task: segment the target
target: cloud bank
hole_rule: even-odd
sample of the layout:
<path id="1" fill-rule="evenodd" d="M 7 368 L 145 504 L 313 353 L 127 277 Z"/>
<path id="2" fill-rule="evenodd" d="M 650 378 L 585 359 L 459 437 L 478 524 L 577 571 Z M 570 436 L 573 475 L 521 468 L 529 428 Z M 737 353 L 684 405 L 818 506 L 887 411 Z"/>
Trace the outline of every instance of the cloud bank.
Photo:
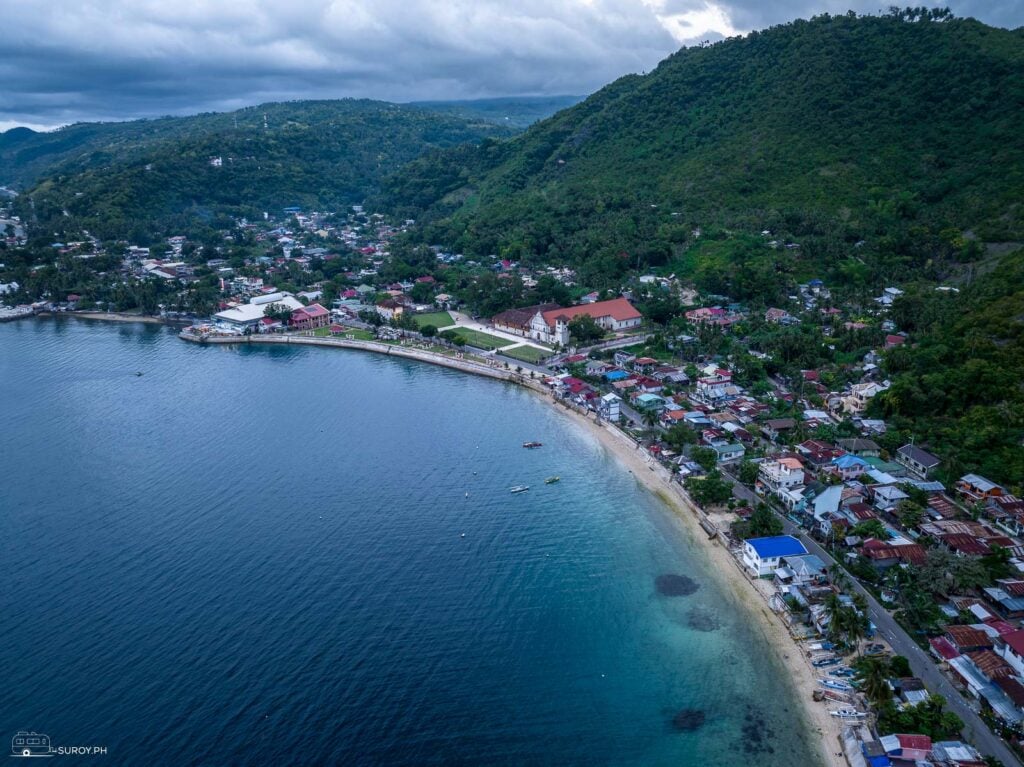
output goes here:
<path id="1" fill-rule="evenodd" d="M 879 12 L 878 4 L 854 0 L 719 0 L 288 0 L 232 0 L 102 0 L 49 0 L 45 4 L 0 0 L 0 129 L 16 124 L 51 126 L 79 120 L 115 119 L 229 109 L 264 101 L 352 96 L 398 101 L 522 95 L 584 94 L 626 73 L 648 70 L 679 46 L 707 39 L 714 40 L 817 13 Z M 1024 24 L 1024 0 L 950 2 L 955 13 L 1010 28 Z"/>

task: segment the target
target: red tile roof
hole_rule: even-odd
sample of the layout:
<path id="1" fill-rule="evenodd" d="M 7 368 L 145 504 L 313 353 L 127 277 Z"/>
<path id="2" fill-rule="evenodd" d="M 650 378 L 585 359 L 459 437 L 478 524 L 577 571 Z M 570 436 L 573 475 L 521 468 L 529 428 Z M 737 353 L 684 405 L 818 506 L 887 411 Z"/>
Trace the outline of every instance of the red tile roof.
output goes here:
<path id="1" fill-rule="evenodd" d="M 544 321 L 550 326 L 554 326 L 556 318 L 563 317 L 570 319 L 582 315 L 588 315 L 595 319 L 608 316 L 618 322 L 641 318 L 641 314 L 630 303 L 626 298 L 620 298 L 561 309 L 554 309 L 543 313 Z"/>

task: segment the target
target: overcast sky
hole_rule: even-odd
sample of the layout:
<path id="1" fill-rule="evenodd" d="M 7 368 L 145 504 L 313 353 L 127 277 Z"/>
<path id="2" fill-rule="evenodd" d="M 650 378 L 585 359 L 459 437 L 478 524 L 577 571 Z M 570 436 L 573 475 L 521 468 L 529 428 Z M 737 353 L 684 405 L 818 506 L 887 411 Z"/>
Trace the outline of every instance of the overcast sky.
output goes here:
<path id="1" fill-rule="evenodd" d="M 117 119 L 229 109 L 265 101 L 353 96 L 400 101 L 518 95 L 585 94 L 626 73 L 647 70 L 678 47 L 825 12 L 877 13 L 892 2 L 853 0 L 427 0 L 49 0 L 42 2 L 0 0 L 0 130 L 19 124 L 45 128 L 80 120 Z M 904 4 L 948 5 L 957 14 L 1012 28 L 1024 25 L 1024 0 L 915 0 Z"/>

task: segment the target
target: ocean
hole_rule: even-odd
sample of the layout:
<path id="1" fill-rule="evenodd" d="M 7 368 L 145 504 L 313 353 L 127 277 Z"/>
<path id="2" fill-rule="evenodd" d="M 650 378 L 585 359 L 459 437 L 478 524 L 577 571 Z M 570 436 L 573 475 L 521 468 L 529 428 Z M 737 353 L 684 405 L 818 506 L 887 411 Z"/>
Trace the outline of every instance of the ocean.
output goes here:
<path id="1" fill-rule="evenodd" d="M 814 747 L 782 669 L 754 623 L 716 575 L 693 534 L 583 429 L 535 395 L 510 385 L 410 361 L 336 349 L 191 345 L 163 326 L 40 319 L 0 324 L 0 738 L 25 730 L 48 734 L 54 746 L 103 746 L 104 755 L 74 758 L 106 765 L 739 765 L 756 760 L 761 767 L 815 764 Z M 664 596 L 654 584 L 664 574 L 686 575 L 698 588 L 686 596 Z M 673 721 L 683 710 L 692 729 L 681 731 Z M 526 439 L 544 442 L 536 451 L 521 448 Z"/>

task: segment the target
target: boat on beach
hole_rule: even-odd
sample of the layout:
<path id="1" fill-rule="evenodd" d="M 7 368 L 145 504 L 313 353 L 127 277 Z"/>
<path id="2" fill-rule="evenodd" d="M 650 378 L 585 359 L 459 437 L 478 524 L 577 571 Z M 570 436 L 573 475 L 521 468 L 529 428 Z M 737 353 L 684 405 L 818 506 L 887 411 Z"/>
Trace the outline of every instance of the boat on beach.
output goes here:
<path id="1" fill-rule="evenodd" d="M 522 485 L 518 485 L 510 488 L 510 492 L 514 494 L 524 492 L 529 490 L 529 486 Z"/>
<path id="2" fill-rule="evenodd" d="M 824 658 L 812 661 L 812 666 L 817 668 L 821 668 L 834 665 L 841 663 L 841 659 L 837 657 L 833 657 L 829 658 Z"/>
<path id="3" fill-rule="evenodd" d="M 560 476 L 551 476 L 544 480 L 545 484 L 552 484 L 556 483 L 560 481 Z"/>
<path id="4" fill-rule="evenodd" d="M 853 687 L 849 684 L 841 681 L 830 679 L 820 678 L 822 679 L 818 679 L 818 683 L 825 688 L 845 692 L 852 691 Z"/>
<path id="5" fill-rule="evenodd" d="M 533 449 L 542 447 L 542 443 L 535 441 L 529 441 L 523 443 L 523 447 L 529 449 Z"/>
<path id="6" fill-rule="evenodd" d="M 829 712 L 831 716 L 843 719 L 859 719 L 866 718 L 867 714 L 850 708 L 845 708 L 834 710 Z"/>

